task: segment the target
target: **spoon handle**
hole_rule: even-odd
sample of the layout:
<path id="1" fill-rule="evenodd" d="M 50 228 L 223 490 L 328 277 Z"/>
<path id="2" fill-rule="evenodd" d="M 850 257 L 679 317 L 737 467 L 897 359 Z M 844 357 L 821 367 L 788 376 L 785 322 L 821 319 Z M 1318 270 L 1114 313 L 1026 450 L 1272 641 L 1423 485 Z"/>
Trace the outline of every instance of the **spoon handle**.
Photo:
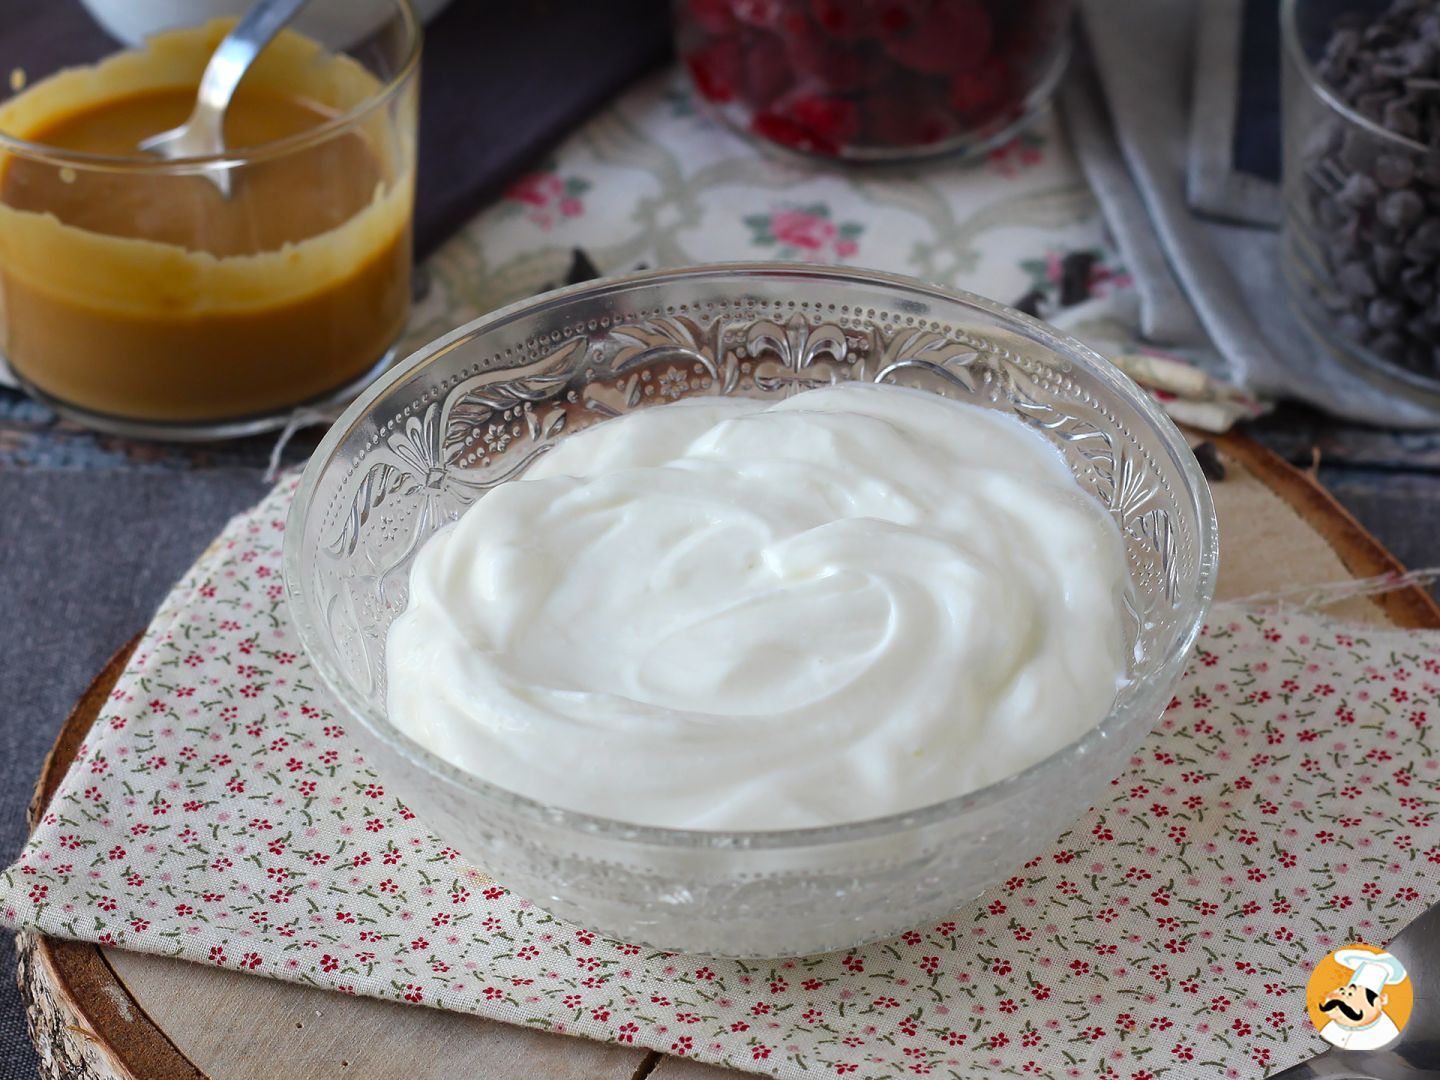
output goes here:
<path id="1" fill-rule="evenodd" d="M 214 125 L 212 145 L 223 145 L 221 130 L 225 111 L 240 81 L 256 56 L 304 4 L 307 0 L 261 0 L 248 9 L 217 47 L 206 66 L 198 89 L 197 104 L 189 123 L 192 127 L 199 123 Z"/>

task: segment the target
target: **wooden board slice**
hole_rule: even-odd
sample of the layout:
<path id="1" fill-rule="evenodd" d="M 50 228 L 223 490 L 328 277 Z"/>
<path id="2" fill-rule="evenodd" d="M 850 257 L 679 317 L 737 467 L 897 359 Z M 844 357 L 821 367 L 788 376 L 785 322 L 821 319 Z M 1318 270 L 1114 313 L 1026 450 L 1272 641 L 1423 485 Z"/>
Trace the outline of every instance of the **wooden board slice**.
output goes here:
<path id="1" fill-rule="evenodd" d="M 519 1028 L 468 1016 L 339 995 L 174 960 L 21 934 L 19 978 L 45 1077 L 260 1080 L 351 1076 L 374 1080 L 475 1076 L 495 1080 L 709 1080 L 738 1074 L 687 1060 Z M 1233 599 L 1275 590 L 1400 572 L 1403 568 L 1314 480 L 1243 437 L 1218 439 L 1228 476 L 1213 486 L 1222 534 L 1221 598 Z M 31 809 L 32 825 L 44 809 L 133 649 L 133 640 L 107 664 L 66 721 L 42 772 Z M 1440 629 L 1440 608 L 1425 590 L 1411 585 L 1382 595 L 1350 599 L 1334 609 L 1336 616 L 1377 625 Z"/>

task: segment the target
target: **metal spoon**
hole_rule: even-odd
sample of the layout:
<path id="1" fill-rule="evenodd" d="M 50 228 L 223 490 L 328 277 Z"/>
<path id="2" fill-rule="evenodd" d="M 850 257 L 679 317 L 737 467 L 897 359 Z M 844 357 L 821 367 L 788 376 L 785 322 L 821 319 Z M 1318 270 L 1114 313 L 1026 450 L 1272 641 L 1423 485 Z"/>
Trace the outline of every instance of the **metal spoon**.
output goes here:
<path id="1" fill-rule="evenodd" d="M 1323 1078 L 1350 1078 L 1362 1080 L 1433 1080 L 1440 1077 L 1440 904 L 1436 904 L 1411 923 L 1387 946 L 1387 950 L 1401 961 L 1413 983 L 1414 1005 L 1409 1021 L 1394 1042 L 1380 1050 L 1363 1051 L 1332 1049 L 1273 1076 L 1268 1080 L 1319 1080 Z"/>
<path id="2" fill-rule="evenodd" d="M 223 125 L 225 114 L 236 89 L 257 56 L 308 0 L 258 0 L 240 19 L 217 47 L 207 63 L 200 82 L 194 107 L 188 119 L 178 127 L 153 135 L 140 142 L 139 149 L 167 159 L 218 156 L 225 152 Z M 228 199 L 231 185 L 228 167 L 222 164 L 206 168 L 202 173 Z"/>

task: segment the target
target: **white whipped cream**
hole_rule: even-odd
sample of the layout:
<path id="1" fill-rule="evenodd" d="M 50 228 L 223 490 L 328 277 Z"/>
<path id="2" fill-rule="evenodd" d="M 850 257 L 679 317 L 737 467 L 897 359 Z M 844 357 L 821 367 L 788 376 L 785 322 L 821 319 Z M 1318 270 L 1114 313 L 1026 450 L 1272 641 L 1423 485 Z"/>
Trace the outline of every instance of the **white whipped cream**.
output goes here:
<path id="1" fill-rule="evenodd" d="M 777 403 L 734 398 L 694 399 L 628 414 L 567 438 L 515 480 L 497 487 L 424 545 L 413 566 L 409 606 L 388 630 L 388 714 L 393 725 L 436 754 L 492 783 L 552 805 L 646 825 L 745 830 L 835 824 L 921 807 L 1012 775 L 1076 739 L 1107 714 L 1124 673 L 1124 547 L 1113 521 L 1080 489 L 1054 448 L 1014 418 L 913 390 L 849 383 L 806 392 Z"/>

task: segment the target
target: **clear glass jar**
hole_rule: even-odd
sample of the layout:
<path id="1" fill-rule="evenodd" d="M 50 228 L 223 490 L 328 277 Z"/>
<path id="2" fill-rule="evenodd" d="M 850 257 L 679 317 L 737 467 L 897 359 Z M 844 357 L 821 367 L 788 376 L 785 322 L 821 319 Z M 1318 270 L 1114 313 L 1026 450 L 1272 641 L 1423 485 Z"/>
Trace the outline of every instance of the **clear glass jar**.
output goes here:
<path id="1" fill-rule="evenodd" d="M 104 38 L 96 35 L 96 63 L 14 76 L 0 107 L 0 349 L 14 374 L 31 394 L 89 427 L 140 437 L 211 438 L 276 427 L 295 406 L 353 392 L 387 363 L 409 315 L 420 29 L 408 0 L 315 0 L 260 56 L 242 83 L 226 119 L 228 151 L 218 157 L 166 160 L 136 150 L 140 138 L 184 121 L 207 58 L 234 20 L 221 17 L 201 26 L 163 27 L 140 48 L 102 56 Z M 231 183 L 228 197 L 209 178 L 223 171 Z"/>
<path id="2" fill-rule="evenodd" d="M 821 157 L 860 161 L 894 161 L 955 152 L 977 152 L 1005 140 L 1047 104 L 1069 56 L 1071 0 L 675 0 L 677 48 L 703 101 L 730 126 L 770 143 Z"/>
<path id="3" fill-rule="evenodd" d="M 1283 63 L 1284 194 L 1286 209 L 1282 245 L 1282 267 L 1296 314 L 1324 355 L 1419 396 L 1440 391 L 1440 152 L 1406 135 L 1408 107 L 1391 105 L 1405 78 L 1342 74 L 1385 66 L 1366 60 L 1349 62 L 1350 50 L 1384 47 L 1387 38 L 1375 22 L 1391 5 L 1389 0 L 1285 0 L 1282 11 Z M 1354 85 L 1334 85 L 1323 76 L 1327 70 L 1346 80 L 1379 78 L 1374 94 L 1356 94 Z"/>

